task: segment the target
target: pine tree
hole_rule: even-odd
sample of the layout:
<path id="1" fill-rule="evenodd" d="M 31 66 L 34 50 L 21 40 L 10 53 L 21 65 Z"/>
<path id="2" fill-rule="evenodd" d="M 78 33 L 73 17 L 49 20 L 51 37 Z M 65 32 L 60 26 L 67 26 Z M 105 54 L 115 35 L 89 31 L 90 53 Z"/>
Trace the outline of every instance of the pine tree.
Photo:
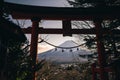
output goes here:
<path id="1" fill-rule="evenodd" d="M 103 39 L 102 37 L 101 40 L 104 44 L 106 57 L 107 61 L 107 65 L 110 66 L 112 66 L 116 73 L 116 80 L 119 80 L 120 78 L 118 75 L 120 75 L 119 68 L 118 69 L 120 62 L 120 34 L 114 34 L 113 30 L 120 30 L 120 19 L 117 19 L 113 20 L 103 20 L 101 24 L 101 25 L 103 29 L 107 29 L 108 31 L 107 33 L 103 35 Z M 76 8 L 81 7 L 85 8 L 90 7 L 107 7 L 116 6 L 120 6 L 120 0 L 71 0 L 73 1 L 69 0 L 68 0 L 69 4 L 73 6 L 74 7 L 78 7 Z M 86 45 L 90 50 L 90 48 L 96 50 L 96 45 L 95 36 L 87 35 L 88 36 L 83 36 L 85 41 L 86 41 Z M 81 22 L 76 22 L 76 25 L 73 25 L 80 28 L 81 26 L 81 24 L 78 24 Z M 86 23 L 88 27 L 92 29 L 93 27 L 92 28 L 88 25 L 89 23 L 82 22 L 86 25 Z M 85 28 L 84 26 L 83 28 Z M 96 51 L 95 53 L 97 53 Z"/>
<path id="2" fill-rule="evenodd" d="M 20 25 L 16 25 L 9 17 L 10 14 L 6 11 L 8 11 L 3 4 L 4 4 L 3 0 L 0 0 L 0 28 L 2 25 L 2 28 L 5 21 L 8 28 L 10 26 L 13 30 L 13 32 L 11 31 L 10 30 L 8 36 L 11 35 L 11 37 L 7 37 L 6 34 L 4 36 L 4 33 L 8 33 L 4 31 L 1 31 L 1 33 L 4 32 L 3 35 L 1 36 L 0 34 L 0 79 L 3 80 L 32 80 L 32 76 L 31 76 L 33 72 L 35 72 L 41 68 L 44 63 L 43 61 L 40 62 L 36 64 L 34 68 L 33 68 L 31 64 L 32 60 L 31 55 L 30 57 L 29 47 L 28 43 L 24 34 L 22 33 L 23 34 L 19 34 L 25 38 L 25 39 L 21 40 L 23 39 L 18 38 L 18 34 L 20 29 Z M 13 25 L 13 27 L 9 25 L 9 24 Z M 14 30 L 15 28 L 16 32 L 15 34 Z M 13 37 L 14 35 L 14 39 Z"/>

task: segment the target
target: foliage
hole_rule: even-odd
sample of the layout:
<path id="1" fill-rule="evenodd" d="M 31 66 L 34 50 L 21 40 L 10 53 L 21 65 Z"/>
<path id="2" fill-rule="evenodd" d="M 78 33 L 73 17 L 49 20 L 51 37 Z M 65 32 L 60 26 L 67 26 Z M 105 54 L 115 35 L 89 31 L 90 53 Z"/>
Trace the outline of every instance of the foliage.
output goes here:
<path id="1" fill-rule="evenodd" d="M 47 63 L 43 66 L 44 67 L 40 69 L 37 73 L 37 80 L 45 80 L 43 79 L 48 80 L 91 80 L 91 72 L 90 67 L 86 67 L 90 64 L 89 63 L 77 64 L 76 63 L 76 67 L 75 64 L 70 65 L 66 65 L 63 67 L 62 67 L 59 65 L 54 65 L 50 63 L 46 62 Z"/>
<path id="2" fill-rule="evenodd" d="M 22 48 L 24 43 L 22 43 L 18 41 L 19 42 L 14 42 L 13 40 L 9 40 L 7 44 L 8 44 L 7 47 L 7 52 L 5 53 L 6 55 L 6 62 L 3 64 L 6 64 L 4 69 L 6 74 L 4 74 L 8 76 L 6 77 L 10 80 L 18 80 L 16 79 L 21 80 L 25 80 L 23 79 L 27 76 L 25 75 L 28 75 L 28 71 L 30 66 L 30 63 L 28 63 L 32 60 L 31 59 L 27 51 L 29 50 L 25 49 L 23 50 Z"/>
<path id="3" fill-rule="evenodd" d="M 18 40 L 18 41 L 12 38 L 11 39 L 7 39 L 7 40 L 2 39 L 2 43 L 1 40 L 0 38 L 0 40 L 0 66 L 1 70 L 0 68 L 0 79 L 3 80 L 32 80 L 33 76 L 33 73 L 40 69 L 42 66 L 43 65 L 44 65 L 43 61 L 40 62 L 35 65 L 33 69 L 32 65 L 33 67 L 32 63 L 32 61 L 33 63 L 32 58 L 29 51 L 29 46 L 31 46 L 27 44 L 29 43 L 23 42 Z M 5 13 L 4 14 L 2 17 L 6 19 L 12 23 L 14 22 L 10 21 L 9 15 Z M 1 50 L 1 49 L 3 49 L 5 50 Z M 19 27 L 18 25 L 17 27 Z M 12 34 L 11 32 L 10 34 Z M 0 37 L 1 39 L 1 35 Z M 6 43 L 3 43 L 4 42 Z"/>
<path id="4" fill-rule="evenodd" d="M 32 80 L 33 73 L 40 69 L 44 63 L 43 61 L 40 62 L 33 66 L 32 64 L 33 60 L 32 62 L 32 56 L 31 56 L 29 51 L 29 47 L 28 43 L 24 42 L 25 41 L 16 40 L 12 38 L 8 39 L 3 39 L 0 35 L 0 79 L 3 80 Z M 2 0 L 0 0 L 0 20 L 5 19 L 12 24 L 13 24 L 13 30 L 15 28 L 16 30 L 16 32 L 19 27 L 20 26 L 24 26 L 25 22 L 23 21 L 24 23 L 20 25 L 19 23 L 17 27 L 16 26 L 14 28 L 14 24 L 15 25 L 11 19 L 9 15 L 9 11 L 7 10 L 3 4 L 5 2 Z M 9 24 L 5 24 L 8 25 L 9 27 Z M 12 32 L 9 33 L 12 34 Z"/>
<path id="5" fill-rule="evenodd" d="M 114 6 L 118 5 L 116 6 L 120 5 L 120 0 L 66 0 L 70 3 L 69 4 L 75 7 L 95 7 L 102 6 L 100 7 L 107 6 Z"/>
<path id="6" fill-rule="evenodd" d="M 107 32 L 103 35 L 102 36 L 100 40 L 101 41 L 103 42 L 105 49 L 105 53 L 103 54 L 106 54 L 107 64 L 108 65 L 112 66 L 113 69 L 114 67 L 115 72 L 120 75 L 119 71 L 120 71 L 118 67 L 120 65 L 118 65 L 120 62 L 120 47 L 119 49 L 120 43 L 120 35 L 118 34 L 114 34 L 113 30 L 120 30 L 120 19 L 117 19 L 113 20 L 103 20 L 101 24 L 102 28 L 106 30 L 107 28 Z M 120 6 L 120 0 L 71 0 L 73 1 L 69 0 L 68 1 L 70 4 L 71 5 L 74 7 L 85 7 L 83 8 L 90 7 L 105 7 L 116 6 Z M 88 36 L 83 36 L 85 41 L 86 41 L 86 45 L 87 47 L 92 49 L 96 49 L 96 40 L 95 36 L 91 36 L 87 35 Z M 78 22 L 77 25 L 76 23 L 77 27 L 81 27 L 81 26 Z M 93 28 L 92 28 L 88 25 L 88 27 L 90 27 L 91 29 L 95 29 Z M 86 23 L 88 24 L 89 24 L 90 23 Z M 117 74 L 116 76 L 118 77 Z M 84 26 L 83 28 L 85 28 Z"/>
<path id="7" fill-rule="evenodd" d="M 4 71 L 6 79 L 6 80 L 10 79 L 8 80 L 31 80 L 32 78 L 32 73 L 36 72 L 37 71 L 44 65 L 44 61 L 42 61 L 38 63 L 34 66 L 34 69 L 32 66 L 32 62 L 31 64 L 32 60 L 32 57 L 30 56 L 29 49 L 29 45 L 25 45 L 24 41 L 23 43 L 22 43 L 18 41 L 14 42 L 11 38 L 11 40 L 9 40 L 7 44 L 8 44 L 6 48 L 7 48 L 7 52 L 4 54 L 6 54 L 6 58 L 4 59 L 4 58 L 3 56 L 2 60 L 5 60 L 5 62 L 6 63 L 2 63 L 6 65 L 3 65 L 4 67 L 2 71 Z"/>

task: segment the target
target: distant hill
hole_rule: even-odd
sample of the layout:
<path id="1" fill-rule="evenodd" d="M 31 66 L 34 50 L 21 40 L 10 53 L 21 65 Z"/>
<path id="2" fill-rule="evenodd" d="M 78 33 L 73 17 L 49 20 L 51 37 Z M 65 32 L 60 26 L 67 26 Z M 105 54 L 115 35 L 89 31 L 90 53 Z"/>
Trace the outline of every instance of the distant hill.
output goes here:
<path id="1" fill-rule="evenodd" d="M 79 57 L 81 56 L 79 55 L 88 55 L 93 54 L 87 51 L 83 50 L 82 51 L 79 47 L 78 49 L 76 48 L 70 49 L 72 50 L 68 49 L 65 49 L 63 50 L 59 48 L 58 49 L 54 48 L 55 49 L 52 49 L 48 51 L 44 52 L 40 54 L 38 54 L 38 60 L 40 60 L 44 59 L 51 62 L 56 63 L 63 63 L 61 64 L 66 63 L 64 64 L 73 63 L 81 63 L 89 61 L 88 60 L 87 56 L 86 58 Z M 60 47 L 73 47 L 79 45 L 77 44 L 73 41 L 69 40 L 71 41 L 67 41 L 61 44 Z"/>

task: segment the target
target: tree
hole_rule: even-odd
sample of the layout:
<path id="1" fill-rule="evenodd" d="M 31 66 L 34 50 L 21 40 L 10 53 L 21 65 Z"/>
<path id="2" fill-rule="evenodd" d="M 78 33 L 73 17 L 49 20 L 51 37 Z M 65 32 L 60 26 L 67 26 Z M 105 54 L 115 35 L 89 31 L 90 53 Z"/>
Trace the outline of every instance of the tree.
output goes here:
<path id="1" fill-rule="evenodd" d="M 112 6 L 119 6 L 120 4 L 120 0 L 74 0 L 70 1 L 72 0 L 67 0 L 71 6 L 72 5 L 74 7 L 99 7 Z"/>
<path id="2" fill-rule="evenodd" d="M 120 63 L 120 46 L 119 48 L 120 44 L 120 36 L 118 33 L 117 35 L 112 32 L 114 30 L 120 30 L 120 19 L 117 19 L 113 20 L 103 20 L 101 24 L 101 25 L 103 29 L 107 29 L 109 31 L 105 34 L 101 36 L 103 36 L 103 38 L 101 38 L 101 40 L 104 44 L 106 57 L 107 61 L 107 64 L 105 64 L 113 67 L 114 66 L 113 70 L 114 68 L 116 75 L 116 78 L 115 80 L 119 80 L 120 79 L 119 76 L 117 76 L 118 75 L 120 75 L 120 74 L 119 70 L 120 71 L 118 67 L 119 67 L 118 63 Z M 90 7 L 107 7 L 116 6 L 120 6 L 120 0 L 71 0 L 73 1 L 69 0 L 68 1 L 70 4 L 71 5 L 74 7 L 81 7 L 85 8 Z M 96 45 L 95 36 L 91 36 L 87 35 L 88 36 L 83 36 L 83 37 L 86 42 L 86 46 L 89 48 L 94 49 L 92 48 L 96 49 Z M 80 28 L 81 26 L 81 24 L 78 24 L 81 22 L 76 22 L 78 23 L 72 24 Z M 93 28 L 95 27 L 93 27 L 91 28 L 90 26 L 85 24 L 87 26 L 92 29 Z M 83 23 L 85 23 L 84 21 Z M 87 24 L 89 24 L 88 22 Z M 85 28 L 84 26 L 83 28 Z M 115 66 L 116 64 L 116 68 Z"/>
<path id="3" fill-rule="evenodd" d="M 5 26 L 6 28 L 6 25 L 10 27 L 11 28 L 5 29 L 7 28 L 3 29 L 5 28 L 2 29 L 5 30 L 1 32 L 7 33 L 5 31 L 8 30 L 8 33 L 1 36 L 0 34 L 0 79 L 3 80 L 32 80 L 32 75 L 30 75 L 34 72 L 35 72 L 41 68 L 44 63 L 43 61 L 40 62 L 35 65 L 34 64 L 34 68 L 32 67 L 33 65 L 31 64 L 32 60 L 32 57 L 30 56 L 29 47 L 30 45 L 28 44 L 25 36 L 22 32 L 20 28 L 20 25 L 16 25 L 10 18 L 8 12 L 6 11 L 9 11 L 5 9 L 5 7 L 0 5 L 0 9 L 2 9 L 2 14 L 0 14 L 0 21 L 1 19 L 0 25 L 0 29 L 2 25 L 2 28 L 5 22 Z M 24 37 L 23 41 L 21 38 L 21 36 L 23 36 L 22 38 Z M 11 35 L 12 36 L 8 37 L 7 36 Z M 10 30 L 8 29 L 13 28 Z M 1 40 L 2 37 L 2 42 Z M 2 4 L 3 6 L 3 3 Z M 8 34 L 9 32 L 9 35 Z"/>
<path id="4" fill-rule="evenodd" d="M 37 80 L 91 80 L 91 72 L 90 67 L 86 67 L 90 65 L 88 63 L 78 64 L 77 63 L 74 67 L 74 64 L 70 66 L 70 65 L 65 67 L 61 67 L 59 63 L 59 65 L 56 65 L 46 62 L 44 66 L 38 71 Z"/>

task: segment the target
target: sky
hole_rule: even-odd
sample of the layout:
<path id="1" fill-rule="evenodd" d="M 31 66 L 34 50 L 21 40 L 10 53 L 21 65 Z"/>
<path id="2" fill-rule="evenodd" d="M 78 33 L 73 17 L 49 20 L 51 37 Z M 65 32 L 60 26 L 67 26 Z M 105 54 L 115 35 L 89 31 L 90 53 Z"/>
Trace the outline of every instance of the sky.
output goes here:
<path id="1" fill-rule="evenodd" d="M 60 7 L 70 7 L 67 1 L 68 0 L 6 0 L 4 1 L 14 3 L 23 4 L 30 5 L 41 6 L 45 6 Z M 40 36 L 39 34 L 39 38 L 41 36 L 43 39 L 45 36 L 49 36 L 47 37 L 47 41 L 57 46 L 68 40 L 73 40 L 73 41 L 77 40 L 73 37 L 64 37 L 61 35 L 53 35 L 47 34 L 45 35 L 41 34 Z M 60 21 L 42 21 L 42 24 L 41 22 L 40 27 L 49 28 L 62 28 L 62 22 Z M 53 47 L 48 45 L 44 43 L 40 44 L 38 46 L 38 53 L 48 50 L 53 48 Z M 29 21 L 28 20 L 26 26 L 30 26 L 33 24 Z M 28 37 L 29 41 L 30 39 L 30 34 Z"/>
<path id="2" fill-rule="evenodd" d="M 62 7 L 68 6 L 68 4 L 67 0 L 6 0 L 4 1 L 10 2 L 22 4 L 34 5 L 41 6 L 49 6 Z"/>

